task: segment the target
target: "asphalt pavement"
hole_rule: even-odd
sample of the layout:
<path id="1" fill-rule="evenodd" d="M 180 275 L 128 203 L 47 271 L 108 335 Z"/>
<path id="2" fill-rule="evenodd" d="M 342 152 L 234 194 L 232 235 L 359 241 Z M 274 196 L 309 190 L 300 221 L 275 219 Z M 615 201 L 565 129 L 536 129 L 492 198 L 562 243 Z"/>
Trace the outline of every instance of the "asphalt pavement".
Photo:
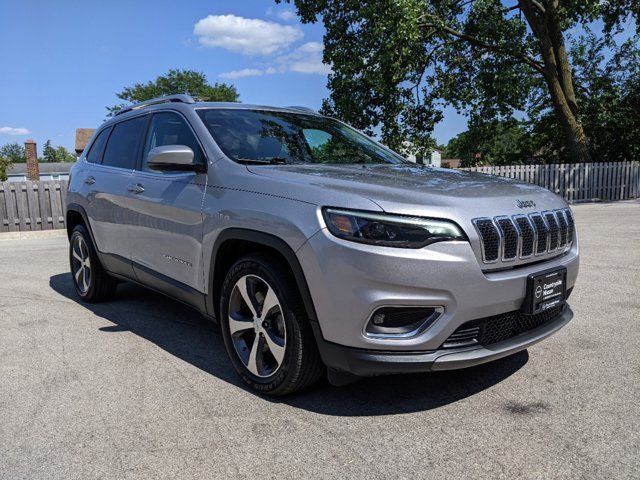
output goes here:
<path id="1" fill-rule="evenodd" d="M 339 389 L 325 383 L 285 399 L 267 399 L 245 389 L 230 367 L 218 329 L 184 305 L 130 284 L 121 285 L 115 302 L 87 306 L 76 301 L 68 268 L 66 236 L 0 239 L 0 479 L 272 478 L 640 478 L 640 202 L 578 205 L 574 207 L 582 251 L 580 275 L 570 301 L 576 317 L 554 336 L 520 354 L 490 364 L 455 372 L 371 378 Z"/>

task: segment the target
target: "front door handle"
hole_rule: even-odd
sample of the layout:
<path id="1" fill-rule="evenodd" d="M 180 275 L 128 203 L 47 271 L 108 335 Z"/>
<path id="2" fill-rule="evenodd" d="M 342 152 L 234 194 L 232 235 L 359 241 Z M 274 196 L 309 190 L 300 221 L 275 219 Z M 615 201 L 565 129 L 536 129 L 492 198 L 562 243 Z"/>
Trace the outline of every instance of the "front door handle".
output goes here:
<path id="1" fill-rule="evenodd" d="M 130 192 L 137 194 L 143 193 L 145 190 L 143 186 L 139 184 L 129 184 L 127 190 Z"/>
<path id="2" fill-rule="evenodd" d="M 85 178 L 84 183 L 88 185 L 93 185 L 95 182 L 96 181 L 94 177 L 92 176 L 88 176 L 90 177 Z"/>

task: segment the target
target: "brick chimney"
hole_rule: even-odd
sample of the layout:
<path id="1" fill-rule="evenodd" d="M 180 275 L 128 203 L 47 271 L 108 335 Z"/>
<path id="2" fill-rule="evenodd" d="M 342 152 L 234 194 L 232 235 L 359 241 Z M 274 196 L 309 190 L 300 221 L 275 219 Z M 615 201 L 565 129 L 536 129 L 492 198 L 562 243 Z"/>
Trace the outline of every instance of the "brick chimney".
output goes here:
<path id="1" fill-rule="evenodd" d="M 39 172 L 39 166 L 37 156 L 37 147 L 35 141 L 31 139 L 25 140 L 25 150 L 27 173 L 27 180 L 34 181 L 39 181 L 40 177 Z"/>

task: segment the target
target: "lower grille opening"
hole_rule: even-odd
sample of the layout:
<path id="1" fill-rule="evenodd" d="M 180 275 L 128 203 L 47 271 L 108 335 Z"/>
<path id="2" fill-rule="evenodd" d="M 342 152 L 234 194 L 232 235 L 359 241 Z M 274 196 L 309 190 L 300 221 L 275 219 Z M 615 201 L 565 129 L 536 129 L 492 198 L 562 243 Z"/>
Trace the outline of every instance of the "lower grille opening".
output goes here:
<path id="1" fill-rule="evenodd" d="M 460 348 L 477 345 L 488 346 L 511 338 L 546 324 L 559 316 L 565 305 L 561 305 L 534 315 L 526 315 L 519 311 L 514 311 L 492 316 L 470 321 L 460 326 L 442 345 L 442 349 Z"/>

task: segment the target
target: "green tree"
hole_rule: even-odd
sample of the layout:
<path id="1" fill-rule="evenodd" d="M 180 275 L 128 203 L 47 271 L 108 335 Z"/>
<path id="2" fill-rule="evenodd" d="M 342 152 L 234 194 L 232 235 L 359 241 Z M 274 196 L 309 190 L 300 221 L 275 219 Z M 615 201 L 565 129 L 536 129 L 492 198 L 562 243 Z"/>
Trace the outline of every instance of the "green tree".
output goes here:
<path id="1" fill-rule="evenodd" d="M 618 45 L 611 36 L 597 36 L 588 28 L 585 33 L 576 39 L 570 51 L 577 86 L 576 95 L 581 108 L 581 117 L 585 132 L 589 139 L 593 158 L 597 161 L 622 161 L 640 158 L 640 38 L 637 34 Z M 539 155 L 545 157 L 547 162 L 560 162 L 568 160 L 569 155 L 558 132 L 558 126 L 553 115 L 542 105 L 531 109 L 532 133 L 539 149 Z"/>
<path id="2" fill-rule="evenodd" d="M 62 146 L 58 146 L 55 150 L 55 158 L 54 156 L 56 162 L 63 162 L 70 163 L 76 161 L 76 157 L 73 153 L 69 152 L 66 148 Z"/>
<path id="3" fill-rule="evenodd" d="M 222 101 L 235 102 L 239 101 L 239 94 L 234 86 L 224 83 L 209 84 L 204 73 L 189 70 L 171 69 L 164 75 L 158 76 L 155 80 L 144 83 L 137 83 L 130 87 L 125 87 L 121 92 L 117 93 L 117 97 L 129 103 L 137 103 L 157 97 L 174 94 L 186 93 L 202 101 Z M 106 108 L 111 117 L 126 105 L 125 103 Z"/>
<path id="4" fill-rule="evenodd" d="M 56 162 L 56 153 L 55 149 L 51 146 L 51 142 L 52 141 L 48 140 L 44 143 L 43 150 L 43 161 L 46 162 Z"/>
<path id="5" fill-rule="evenodd" d="M 631 13 L 640 21 L 640 13 L 637 0 L 513 0 L 513 5 L 497 0 L 293 0 L 303 22 L 316 22 L 320 17 L 326 27 L 324 60 L 332 65 L 333 73 L 329 75 L 330 98 L 323 104 L 325 110 L 369 131 L 379 127 L 384 141 L 395 148 L 405 139 L 415 142 L 414 137 L 426 137 L 442 116 L 442 104 L 450 104 L 471 117 L 471 122 L 508 119 L 517 111 L 526 111 L 532 98 L 541 98 L 552 109 L 564 135 L 564 141 L 573 161 L 587 161 L 591 159 L 589 144 L 578 108 L 578 97 L 567 45 L 566 31 L 600 19 L 604 22 L 606 35 L 611 35 Z"/>
<path id="6" fill-rule="evenodd" d="M 1 155 L 0 156 L 0 181 L 6 181 L 8 177 L 7 176 L 7 172 L 10 167 L 11 167 L 12 163 L 9 159 Z"/>
<path id="7" fill-rule="evenodd" d="M 472 166 L 477 164 L 504 165 L 509 165 L 529 163 L 534 154 L 535 144 L 525 122 L 510 119 L 502 121 L 495 120 L 490 122 L 470 124 L 468 130 L 451 139 L 446 148 L 444 154 L 445 158 L 458 158 L 462 160 L 463 166 Z"/>
<path id="8" fill-rule="evenodd" d="M 16 142 L 13 142 L 0 147 L 0 157 L 3 157 L 13 163 L 25 163 L 26 159 L 24 146 Z"/>

